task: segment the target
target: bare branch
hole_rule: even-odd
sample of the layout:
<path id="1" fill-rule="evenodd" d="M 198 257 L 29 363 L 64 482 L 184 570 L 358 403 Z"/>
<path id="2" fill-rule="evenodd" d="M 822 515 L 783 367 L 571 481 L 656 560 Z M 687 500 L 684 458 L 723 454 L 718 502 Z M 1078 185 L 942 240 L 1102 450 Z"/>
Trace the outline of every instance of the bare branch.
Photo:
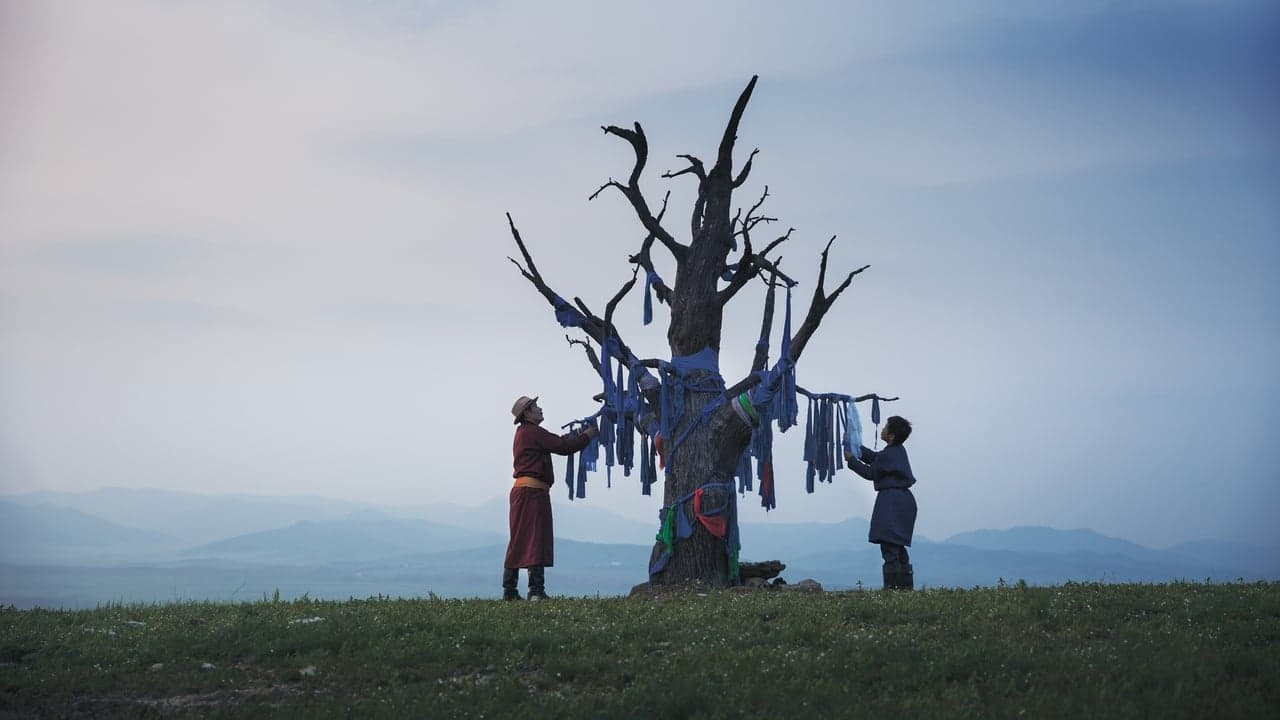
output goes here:
<path id="1" fill-rule="evenodd" d="M 746 233 L 755 228 L 755 226 L 761 223 L 770 223 L 778 221 L 776 217 L 766 216 L 758 216 L 749 219 L 743 226 L 742 233 Z"/>
<path id="2" fill-rule="evenodd" d="M 570 345 L 581 345 L 590 363 L 598 375 L 600 369 L 600 363 L 597 354 L 587 341 L 578 339 L 574 339 L 568 335 L 564 336 Z"/>
<path id="3" fill-rule="evenodd" d="M 532 281 L 535 279 L 533 275 L 528 272 L 519 262 L 509 256 L 508 255 L 508 260 L 513 264 L 514 264 L 524 277 Z"/>
<path id="4" fill-rule="evenodd" d="M 762 270 L 766 270 L 776 275 L 777 278 L 792 286 L 796 285 L 797 282 L 781 271 L 779 267 L 781 258 L 776 261 L 771 261 L 764 258 L 759 255 L 753 255 L 752 262 Z"/>
<path id="5" fill-rule="evenodd" d="M 815 290 L 815 297 L 820 297 L 824 286 L 828 262 L 828 257 L 830 248 L 837 236 L 833 235 L 829 240 L 821 254 L 821 258 L 818 281 Z"/>
<path id="6" fill-rule="evenodd" d="M 647 140 L 641 126 L 637 121 L 633 131 L 615 126 L 601 126 L 605 133 L 621 137 L 632 146 L 636 159 L 627 184 L 623 185 L 611 179 L 588 198 L 593 200 L 606 188 L 612 186 L 618 188 L 629 201 L 643 226 L 665 246 L 680 263 L 686 252 L 686 247 L 677 242 L 674 238 L 661 224 L 659 218 L 654 216 L 649 208 L 639 185 L 640 176 L 647 161 Z"/>
<path id="7" fill-rule="evenodd" d="M 639 252 L 629 257 L 628 261 L 649 273 L 656 275 L 656 270 L 651 257 L 651 247 L 656 237 L 651 233 L 646 236 Z M 661 303 L 669 304 L 671 291 L 662 281 L 653 285 L 653 289 Z M 668 202 L 671 194 L 669 190 L 664 196 L 662 208 L 657 217 L 658 221 L 662 219 L 668 207 Z"/>
<path id="8" fill-rule="evenodd" d="M 768 348 L 775 308 L 775 283 L 770 283 L 766 296 L 765 307 L 763 315 L 760 339 L 757 344 L 751 369 L 753 373 L 762 370 L 767 366 L 768 354 Z"/>
<path id="9" fill-rule="evenodd" d="M 604 321 L 607 326 L 612 326 L 612 318 L 617 305 L 633 287 L 635 285 L 639 267 L 638 265 L 633 271 L 633 274 L 630 280 L 626 282 L 607 304 Z"/>
<path id="10" fill-rule="evenodd" d="M 900 397 L 887 397 L 881 396 L 875 393 L 871 393 L 854 397 L 844 396 L 856 402 L 861 402 L 872 399 L 877 399 L 882 402 L 889 402 L 898 401 Z M 835 393 L 814 393 L 808 390 L 803 387 L 797 386 L 797 392 L 810 397 L 818 397 L 824 395 L 842 395 Z"/>
<path id="11" fill-rule="evenodd" d="M 750 218 L 751 216 L 755 214 L 755 211 L 760 209 L 760 205 L 764 205 L 764 201 L 769 199 L 769 186 L 764 186 L 764 192 L 760 193 L 760 199 L 755 201 L 755 205 L 751 205 L 751 209 L 746 212 L 746 217 Z"/>
<path id="12" fill-rule="evenodd" d="M 733 181 L 732 186 L 735 189 L 741 186 L 746 180 L 750 172 L 755 155 L 759 153 L 759 149 L 755 148 L 751 153 L 748 159 L 742 168 L 737 178 Z"/>
<path id="13" fill-rule="evenodd" d="M 564 301 L 544 280 L 538 271 L 530 253 L 508 212 L 508 218 L 511 232 L 525 260 L 524 268 L 515 260 L 509 258 L 512 262 L 555 310 Z M 605 335 L 605 321 L 593 314 L 580 298 L 574 297 L 574 303 L 584 316 L 581 330 L 598 343 L 602 343 Z M 609 334 L 615 338 L 623 357 L 629 366 L 639 361 L 626 344 L 619 333 L 614 330 Z M 635 281 L 635 273 L 630 283 Z"/>
<path id="14" fill-rule="evenodd" d="M 728 303 L 741 289 L 748 282 L 762 271 L 769 271 L 772 275 L 770 286 L 780 280 L 790 285 L 796 285 L 795 281 L 780 270 L 779 266 L 781 258 L 776 261 L 771 261 L 763 257 L 767 252 L 789 237 L 792 230 L 788 230 L 786 234 L 774 241 L 761 253 L 752 253 L 749 234 L 744 234 L 744 249 L 742 257 L 739 262 L 738 269 L 728 285 L 717 294 L 718 299 L 722 307 Z"/>
<path id="15" fill-rule="evenodd" d="M 844 290 L 849 287 L 854 277 L 869 268 L 869 263 L 855 270 L 850 272 L 843 282 L 826 298 L 829 304 L 833 303 Z"/>
<path id="16" fill-rule="evenodd" d="M 698 195 L 695 201 L 691 215 L 690 226 L 691 237 L 697 237 L 699 231 L 701 227 L 706 203 L 705 183 L 700 183 Z"/>
<path id="17" fill-rule="evenodd" d="M 614 187 L 621 191 L 625 195 L 627 190 L 624 186 L 610 178 L 610 180 L 604 184 L 588 197 L 589 201 L 596 199 L 604 190 L 610 187 Z"/>
<path id="18" fill-rule="evenodd" d="M 641 173 L 647 161 L 647 139 L 640 124 L 637 122 L 633 124 L 634 130 L 629 130 L 614 126 L 601 126 L 606 134 L 613 134 L 626 140 L 634 149 L 636 160 L 628 182 L 628 186 L 637 187 Z"/>
<path id="19" fill-rule="evenodd" d="M 762 257 L 767 255 L 772 250 L 783 242 L 789 239 L 795 228 L 788 228 L 787 232 L 773 241 L 767 246 L 764 249 L 759 255 Z"/>
<path id="20" fill-rule="evenodd" d="M 720 172 L 727 176 L 731 169 L 733 147 L 736 141 L 739 125 L 747 104 L 758 79 L 758 76 L 753 76 L 747 86 L 742 92 L 733 109 L 725 130 L 719 147 L 716 164 L 712 172 Z"/>
<path id="21" fill-rule="evenodd" d="M 640 252 L 629 257 L 629 262 L 645 269 L 647 273 L 657 274 L 650 255 L 650 249 L 655 238 L 651 233 L 643 243 Z M 663 281 L 653 284 L 653 290 L 661 303 L 670 305 L 671 291 Z"/>
<path id="22" fill-rule="evenodd" d="M 851 272 L 834 292 L 829 295 L 825 293 L 825 279 L 829 250 L 836 236 L 832 236 L 822 253 L 818 280 L 810 306 L 802 325 L 792 338 L 792 360 L 797 361 L 810 338 L 817 330 L 823 318 L 838 297 L 851 283 L 853 278 L 870 267 L 866 265 Z"/>
<path id="23" fill-rule="evenodd" d="M 882 402 L 887 402 L 898 401 L 900 398 L 896 396 L 894 397 L 886 397 L 873 393 L 854 397 L 854 402 L 860 402 L 872 399 L 877 399 Z"/>
<path id="24" fill-rule="evenodd" d="M 666 178 L 675 178 L 681 175 L 694 173 L 696 168 L 688 167 L 681 170 L 673 172 L 668 170 L 659 177 Z"/>
<path id="25" fill-rule="evenodd" d="M 749 237 L 744 237 L 744 249 L 736 270 L 726 287 L 717 293 L 717 299 L 723 308 L 758 272 L 758 266 L 754 263 L 756 256 L 752 251 Z"/>
<path id="26" fill-rule="evenodd" d="M 511 232 L 525 261 L 528 271 L 521 270 L 528 278 L 531 274 L 533 278 L 542 279 L 538 271 L 526 246 L 523 241 L 510 213 L 508 211 L 506 214 Z M 513 264 L 517 261 L 512 259 Z M 516 267 L 520 267 L 518 263 Z"/>
<path id="27" fill-rule="evenodd" d="M 760 266 L 755 261 L 757 256 L 752 253 L 750 235 L 750 230 L 762 219 L 773 220 L 769 218 L 757 218 L 754 213 L 761 207 L 769 195 L 768 186 L 766 185 L 759 200 L 748 210 L 745 219 L 741 219 L 742 211 L 738 210 L 731 223 L 731 227 L 741 227 L 735 234 L 742 236 L 744 244 L 743 253 L 739 261 L 737 269 L 728 286 L 718 293 L 718 299 L 722 307 L 730 301 L 745 284 L 757 274 Z"/>
<path id="28" fill-rule="evenodd" d="M 676 156 L 687 160 L 690 164 L 687 168 L 673 173 L 669 171 L 661 176 L 664 178 L 673 178 L 685 174 L 695 174 L 701 182 L 706 180 L 706 173 L 702 161 L 692 155 L 686 154 L 681 154 Z"/>
<path id="29" fill-rule="evenodd" d="M 765 200 L 769 197 L 768 186 L 766 185 L 760 198 L 750 209 L 746 215 L 746 219 L 741 221 L 741 228 L 737 231 L 736 235 L 747 235 L 760 221 L 769 222 L 776 221 L 776 218 L 762 217 L 755 216 L 756 211 L 762 206 Z M 735 226 L 739 216 L 735 216 Z"/>

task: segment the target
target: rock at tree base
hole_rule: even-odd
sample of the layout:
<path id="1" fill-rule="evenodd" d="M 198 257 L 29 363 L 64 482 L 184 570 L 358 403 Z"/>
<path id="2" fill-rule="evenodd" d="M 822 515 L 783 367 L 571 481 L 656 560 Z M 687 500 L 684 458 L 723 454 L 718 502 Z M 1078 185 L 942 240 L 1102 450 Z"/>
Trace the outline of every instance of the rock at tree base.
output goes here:
<path id="1" fill-rule="evenodd" d="M 786 567 L 785 563 L 775 560 L 760 562 L 744 562 L 739 565 L 739 576 L 744 582 L 751 578 L 761 578 L 765 580 L 771 579 L 779 575 Z"/>
<path id="2" fill-rule="evenodd" d="M 744 563 L 740 565 L 741 581 L 739 585 L 722 588 L 713 587 L 704 583 L 696 582 L 685 585 L 665 586 L 656 586 L 646 582 L 634 586 L 628 596 L 655 599 L 693 594 L 704 594 L 710 591 L 723 590 L 734 592 L 767 591 L 795 591 L 813 593 L 821 593 L 825 591 L 820 583 L 810 578 L 804 579 L 794 584 L 790 584 L 778 575 L 786 566 L 777 560 L 758 563 Z"/>
<path id="3" fill-rule="evenodd" d="M 816 580 L 810 579 L 804 579 L 793 585 L 789 586 L 791 589 L 799 591 L 817 593 L 823 592 L 823 587 Z"/>

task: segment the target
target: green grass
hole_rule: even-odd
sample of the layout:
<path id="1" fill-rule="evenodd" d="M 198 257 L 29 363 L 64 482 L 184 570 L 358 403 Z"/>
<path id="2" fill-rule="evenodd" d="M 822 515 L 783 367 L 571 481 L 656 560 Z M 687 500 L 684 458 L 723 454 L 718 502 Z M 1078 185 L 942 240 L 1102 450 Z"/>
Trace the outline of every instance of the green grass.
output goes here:
<path id="1" fill-rule="evenodd" d="M 111 606 L 89 611 L 0 610 L 0 716 L 226 716 L 547 717 L 1252 717 L 1272 715 L 1280 708 L 1280 583 L 1249 584 L 1097 585 L 923 591 L 910 594 L 762 592 L 716 592 L 651 599 L 559 599 L 542 604 L 473 600 L 358 600 Z"/>

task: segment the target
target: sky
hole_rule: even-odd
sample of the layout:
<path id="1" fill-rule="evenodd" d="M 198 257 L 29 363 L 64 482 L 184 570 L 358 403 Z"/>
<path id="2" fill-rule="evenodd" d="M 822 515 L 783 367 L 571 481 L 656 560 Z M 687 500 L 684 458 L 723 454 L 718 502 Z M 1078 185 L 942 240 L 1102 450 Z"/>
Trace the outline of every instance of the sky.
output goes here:
<path id="1" fill-rule="evenodd" d="M 796 231 L 779 252 L 798 286 L 795 313 L 805 312 L 823 245 L 833 235 L 831 274 L 870 264 L 838 302 L 800 361 L 798 383 L 814 391 L 901 396 L 889 409 L 910 419 L 920 535 L 939 540 L 963 530 L 1031 525 L 1090 529 L 1158 547 L 1208 537 L 1280 546 L 1280 283 L 1280 7 L 1270 2 L 893 3 L 549 3 L 412 1 L 80 2 L 0 0 L 0 494 L 131 486 L 211 493 L 308 494 L 389 504 L 482 503 L 509 490 L 512 400 L 539 394 L 550 427 L 591 413 L 599 381 L 544 302 L 511 264 L 510 211 L 550 285 L 599 309 L 627 278 L 644 232 L 619 193 L 589 194 L 631 171 L 631 148 L 599 127 L 642 122 L 651 145 L 642 185 L 653 205 L 671 190 L 670 226 L 685 241 L 695 183 L 659 175 L 682 167 L 681 152 L 711 159 L 734 101 L 753 74 L 761 76 L 740 128 L 736 159 L 761 149 L 734 206 L 750 207 L 768 185 L 767 213 Z M 743 521 L 796 522 L 869 517 L 874 491 L 848 471 L 806 495 L 799 429 L 776 439 L 777 509 L 766 514 L 752 495 L 740 500 Z M 758 288 L 741 292 L 727 311 L 720 366 L 730 383 L 748 369 L 764 300 Z M 660 502 L 618 472 L 610 489 L 600 473 L 581 502 L 654 523 Z M 644 328 L 638 291 L 618 309 L 619 328 L 641 356 L 666 358 L 665 308 Z M 671 279 L 671 258 L 655 253 L 660 273 Z"/>

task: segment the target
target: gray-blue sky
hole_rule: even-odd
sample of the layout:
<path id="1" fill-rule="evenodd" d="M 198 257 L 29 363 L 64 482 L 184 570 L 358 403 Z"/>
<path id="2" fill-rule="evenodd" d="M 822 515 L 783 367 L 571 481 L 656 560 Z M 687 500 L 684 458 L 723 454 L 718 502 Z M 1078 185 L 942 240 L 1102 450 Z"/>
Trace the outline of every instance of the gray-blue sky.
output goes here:
<path id="1" fill-rule="evenodd" d="M 513 250 L 502 213 L 512 211 L 550 282 L 597 305 L 630 274 L 624 260 L 643 236 L 620 197 L 585 198 L 606 179 L 630 170 L 629 149 L 598 126 L 642 121 L 653 145 L 645 184 L 654 202 L 670 186 L 673 218 L 688 213 L 691 183 L 659 179 L 682 152 L 711 153 L 733 100 L 752 73 L 762 76 L 741 130 L 740 149 L 761 148 L 743 204 L 770 185 L 769 212 L 797 230 L 784 255 L 807 297 L 822 244 L 835 233 L 834 266 L 872 264 L 834 311 L 800 366 L 801 384 L 829 391 L 899 393 L 918 430 L 912 441 L 925 535 L 1021 524 L 1086 527 L 1157 545 L 1205 535 L 1277 543 L 1272 510 L 1279 505 L 1280 229 L 1280 14 L 1271 3 L 1085 3 L 1049 8 L 1020 3 L 877 7 L 847 3 L 650 6 L 639 12 L 587 3 L 405 2 L 361 3 L 14 3 L 5 7 L 0 52 L 0 438 L 0 492 L 124 485 L 213 491 L 302 492 L 385 501 L 483 500 L 506 491 L 509 401 L 521 393 L 542 394 L 552 422 L 588 413 L 593 377 L 537 297 L 505 259 Z M 779 444 L 779 521 L 868 515 L 871 492 L 848 475 L 806 497 L 797 432 Z M 761 298 L 744 293 L 727 322 L 722 363 L 727 376 L 744 370 L 756 332 Z M 649 519 L 658 505 L 624 479 L 607 491 L 600 477 L 586 502 Z M 651 356 L 664 353 L 661 327 L 639 328 L 639 296 L 622 308 L 629 340 Z"/>

